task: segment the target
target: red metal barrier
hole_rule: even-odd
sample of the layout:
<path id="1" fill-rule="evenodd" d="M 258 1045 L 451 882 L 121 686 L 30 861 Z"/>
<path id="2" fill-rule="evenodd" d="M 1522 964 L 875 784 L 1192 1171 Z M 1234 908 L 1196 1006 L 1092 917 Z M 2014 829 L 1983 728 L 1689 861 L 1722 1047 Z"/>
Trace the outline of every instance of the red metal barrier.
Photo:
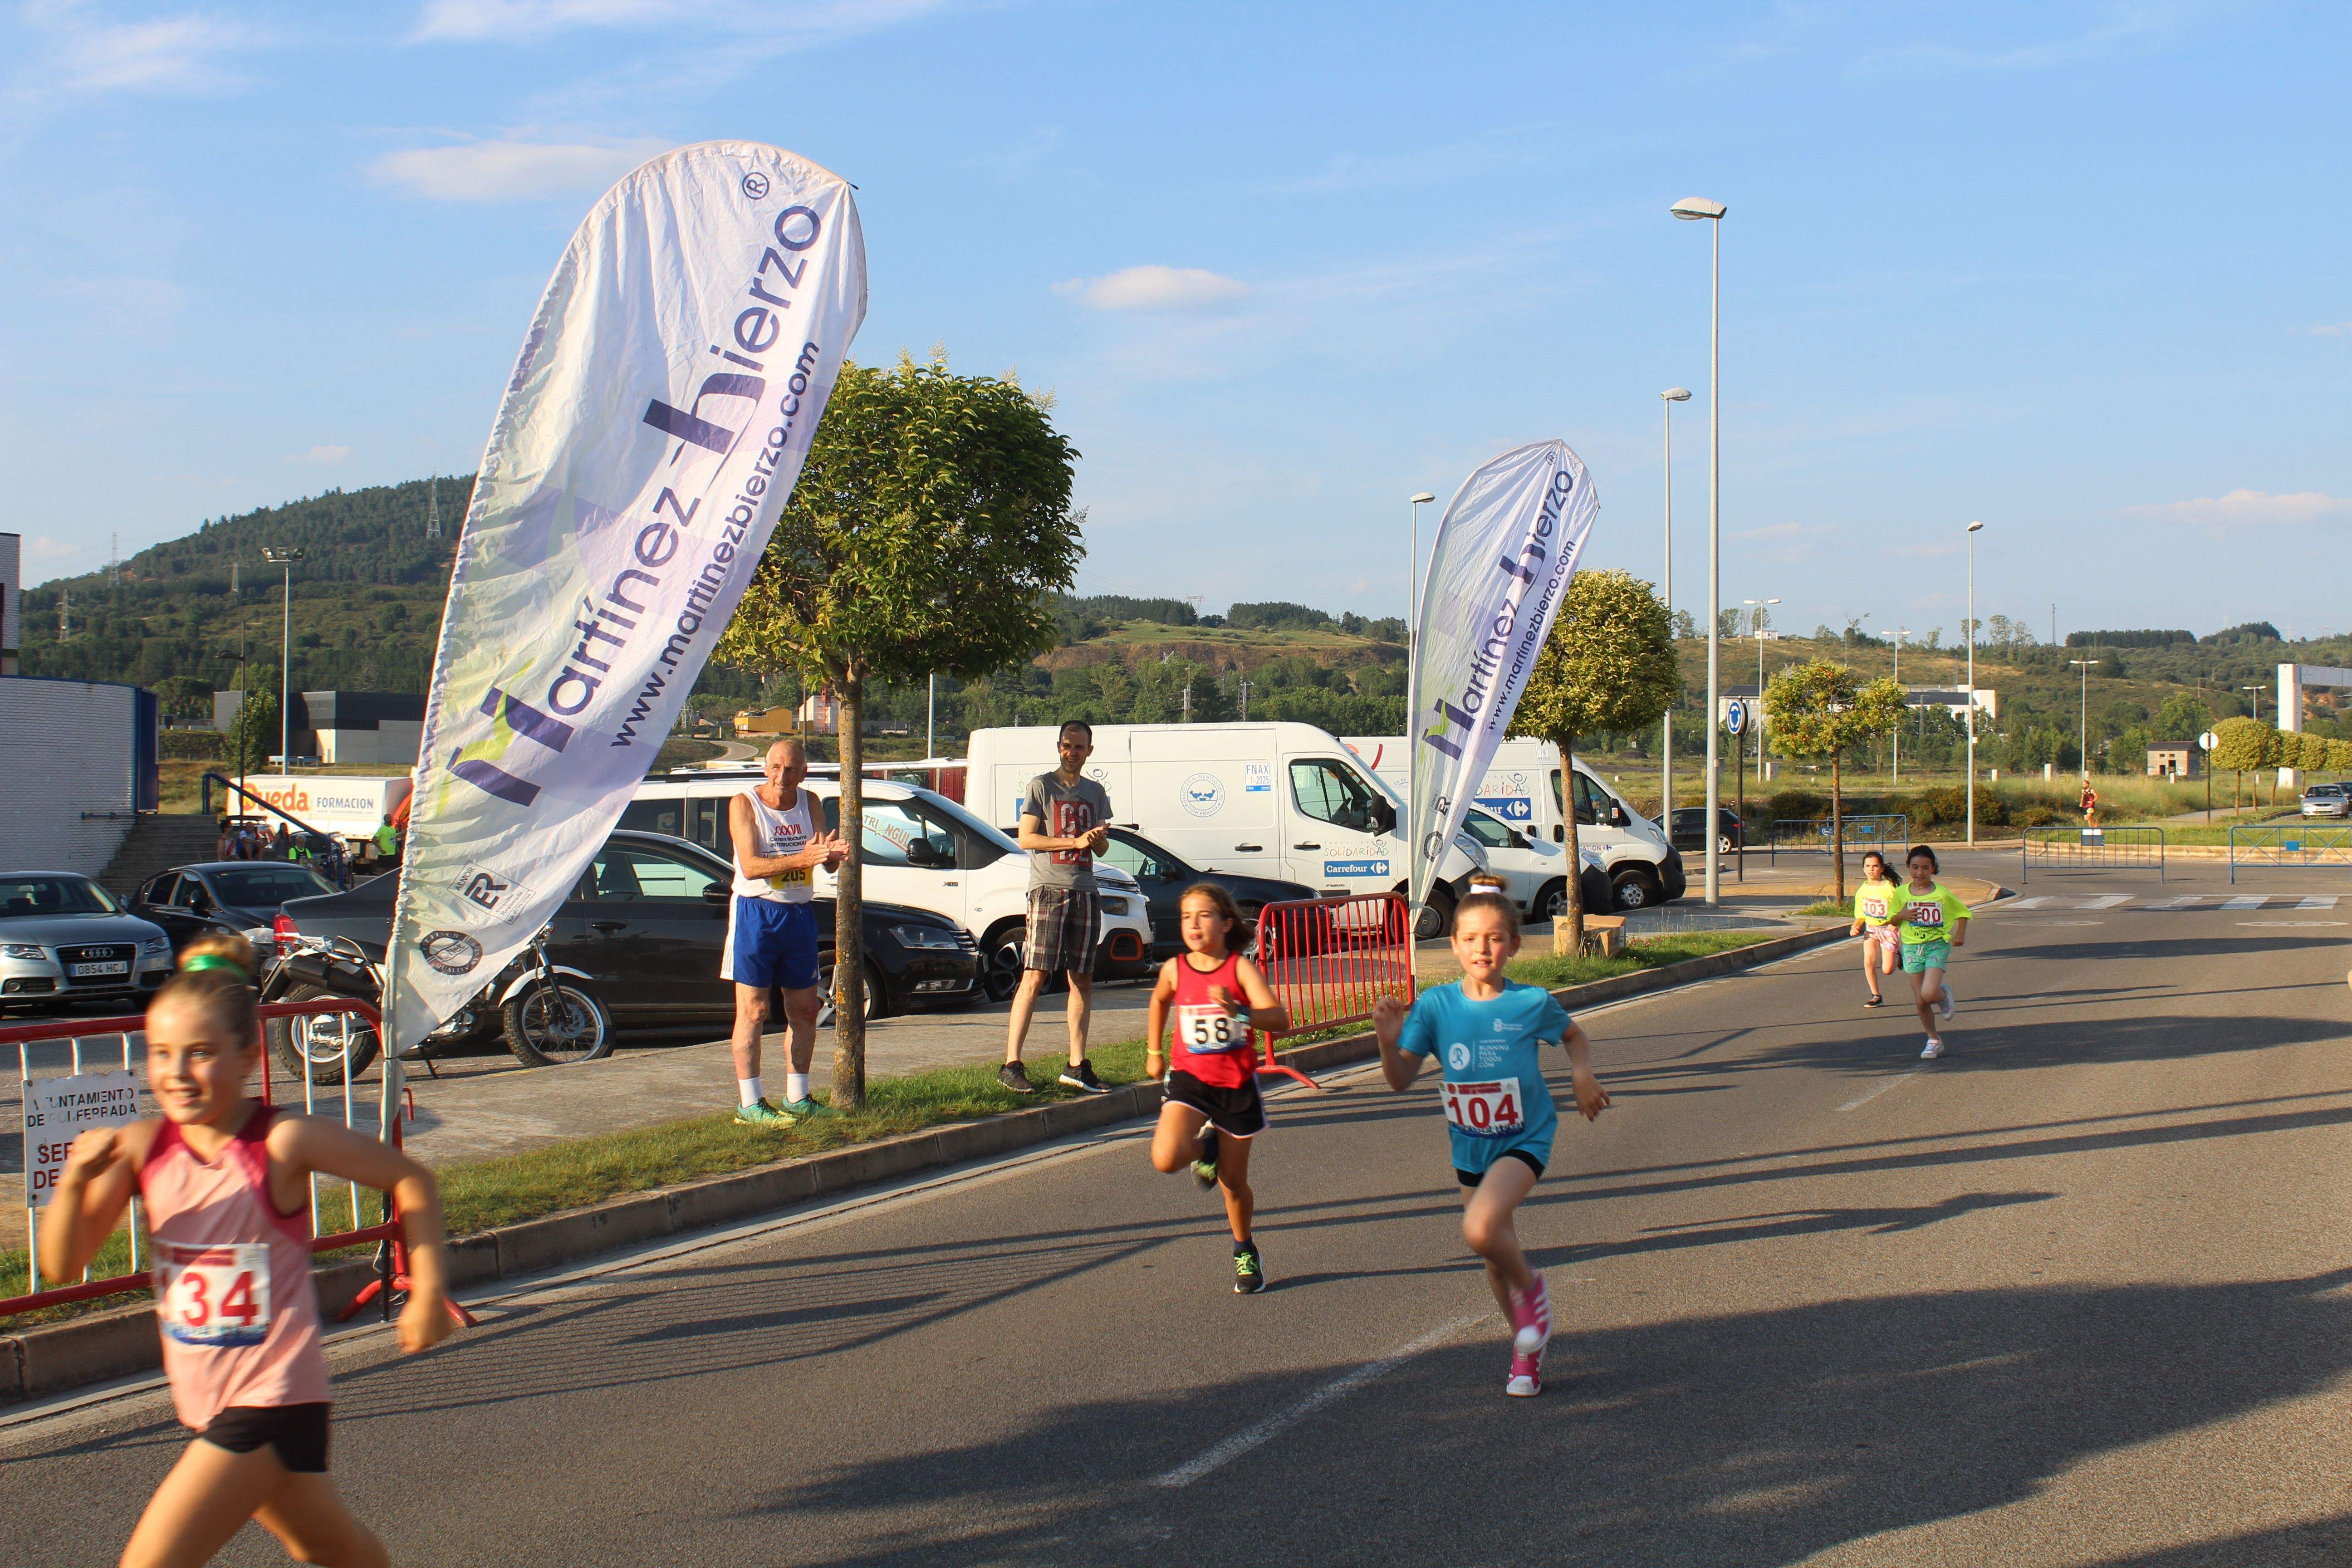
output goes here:
<path id="1" fill-rule="evenodd" d="M 1276 1061 L 1276 1040 L 1371 1018 L 1374 1001 L 1387 994 L 1411 1004 L 1415 995 L 1410 910 L 1402 895 L 1382 894 L 1267 904 L 1258 913 L 1255 961 L 1291 1017 L 1287 1029 L 1263 1033 L 1265 1055 L 1258 1071 L 1286 1075 L 1314 1088 L 1311 1079 Z"/>
<path id="2" fill-rule="evenodd" d="M 373 1241 L 390 1243 L 390 1276 L 372 1283 L 342 1315 L 346 1320 L 368 1300 L 380 1300 L 388 1307 L 390 1292 L 407 1288 L 406 1247 L 399 1215 L 386 1195 L 387 1219 L 377 1225 L 312 1237 L 314 1254 Z M 45 1040 L 143 1034 L 144 1017 L 136 1016 L 99 1019 L 54 1019 L 37 1023 L 0 1026 L 0 1047 L 26 1046 Z M 373 1005 L 357 999 L 322 998 L 310 1001 L 264 1004 L 256 1010 L 262 1021 L 262 1102 L 274 1104 L 270 1054 L 265 1034 L 268 1020 L 310 1016 L 355 1015 L 381 1037 L 381 1020 Z M 141 1270 L 110 1279 L 83 1281 L 0 1300 L 0 1318 L 58 1304 L 149 1288 L 150 1273 Z M 389 1132 L 395 1148 L 402 1144 L 402 1124 L 413 1111 L 413 1102 L 393 1120 Z M 28 1249 L 37 1254 L 37 1239 L 28 1203 Z M 317 1177 L 312 1178 L 311 1216 L 315 1234 L 317 1223 Z M 346 1121 L 353 1075 L 345 1070 Z M 133 1263 L 137 1258 L 137 1229 L 133 1222 Z M 353 1187 L 352 1216 L 357 1219 L 357 1187 Z M 462 1322 L 473 1321 L 452 1303 Z"/>

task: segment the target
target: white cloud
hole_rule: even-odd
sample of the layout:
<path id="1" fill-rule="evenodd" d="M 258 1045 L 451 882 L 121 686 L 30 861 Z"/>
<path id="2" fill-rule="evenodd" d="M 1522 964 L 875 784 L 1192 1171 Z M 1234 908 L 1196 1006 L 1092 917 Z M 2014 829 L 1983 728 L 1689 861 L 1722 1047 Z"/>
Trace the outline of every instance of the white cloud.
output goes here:
<path id="1" fill-rule="evenodd" d="M 541 143 L 509 141 L 481 141 L 433 148 L 406 149 L 385 153 L 370 165 L 369 174 L 380 182 L 407 189 L 411 194 L 436 200 L 476 201 L 559 195 L 602 188 L 671 145 L 664 141 L 636 140 L 614 144 Z"/>
<path id="2" fill-rule="evenodd" d="M 34 110 L 69 94 L 119 92 L 196 94 L 229 90 L 245 85 L 245 79 L 232 68 L 228 57 L 268 44 L 270 36 L 256 26 L 195 13 L 118 23 L 97 21 L 82 0 L 37 0 L 19 12 L 26 34 L 41 41 L 23 56 L 15 75 L 13 97 L 19 106 Z"/>
<path id="3" fill-rule="evenodd" d="M 2131 506 L 2124 509 L 2126 515 L 2203 528 L 2217 534 L 2282 524 L 2307 523 L 2352 514 L 2352 500 L 2314 492 L 2275 494 L 2241 488 L 2217 497 Z"/>
<path id="4" fill-rule="evenodd" d="M 2303 330 L 2310 335 L 2330 337 L 2352 335 L 2352 321 L 2315 324 Z"/>
<path id="5" fill-rule="evenodd" d="M 789 47 L 866 32 L 936 8 L 940 0 L 813 0 L 781 5 L 734 0 L 427 0 L 413 40 L 461 42 L 531 40 L 578 28 L 642 28 L 664 24 L 680 29 L 761 37 Z"/>
<path id="6" fill-rule="evenodd" d="M 323 445 L 313 447 L 301 453 L 286 455 L 279 459 L 283 463 L 330 466 L 341 463 L 352 455 L 352 448 L 346 445 Z"/>
<path id="7" fill-rule="evenodd" d="M 34 564 L 51 565 L 60 562 L 73 559 L 84 553 L 89 547 L 45 536 L 35 536 L 25 542 L 25 555 Z"/>
<path id="8" fill-rule="evenodd" d="M 1154 264 L 1133 267 L 1091 279 L 1074 279 L 1054 285 L 1056 292 L 1079 298 L 1093 308 L 1114 310 L 1168 311 L 1218 310 L 1234 305 L 1250 295 L 1251 288 L 1239 280 L 1200 268 L 1181 268 Z"/>

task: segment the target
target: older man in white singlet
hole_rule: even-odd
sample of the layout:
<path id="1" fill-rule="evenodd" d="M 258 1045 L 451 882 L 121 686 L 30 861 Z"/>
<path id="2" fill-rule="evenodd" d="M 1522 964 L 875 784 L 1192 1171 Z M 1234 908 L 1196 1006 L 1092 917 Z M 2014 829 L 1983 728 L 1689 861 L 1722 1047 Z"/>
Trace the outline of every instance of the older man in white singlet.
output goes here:
<path id="1" fill-rule="evenodd" d="M 737 1121 L 751 1125 L 789 1126 L 823 1110 L 809 1096 L 809 1082 L 820 1004 L 817 986 L 821 972 L 818 926 L 812 905 L 814 870 L 836 868 L 848 853 L 838 835 L 824 830 L 821 803 L 801 787 L 807 770 L 804 750 L 797 741 L 779 740 L 767 752 L 764 782 L 730 801 L 730 834 L 737 871 L 722 977 L 734 981 L 736 1005 L 732 1048 L 740 1097 Z M 770 986 L 783 990 L 789 1033 L 785 1103 L 780 1107 L 766 1100 L 761 1076 L 761 1040 Z"/>

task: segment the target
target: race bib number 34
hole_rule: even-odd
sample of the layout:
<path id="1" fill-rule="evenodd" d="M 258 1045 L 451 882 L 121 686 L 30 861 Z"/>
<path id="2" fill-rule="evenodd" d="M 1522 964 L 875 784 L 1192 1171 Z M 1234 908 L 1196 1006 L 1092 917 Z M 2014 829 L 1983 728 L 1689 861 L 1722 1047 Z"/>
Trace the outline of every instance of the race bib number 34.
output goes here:
<path id="1" fill-rule="evenodd" d="M 1517 1132 L 1525 1127 L 1525 1117 L 1517 1078 L 1490 1082 L 1475 1083 L 1444 1081 L 1442 1087 L 1444 1110 L 1449 1123 L 1472 1136 L 1496 1137 Z"/>
<path id="2" fill-rule="evenodd" d="M 1194 1054 L 1214 1054 L 1235 1050 L 1248 1044 L 1250 1032 L 1247 1024 L 1217 1006 L 1186 1005 L 1177 1008 L 1176 1024 L 1178 1037 L 1187 1050 Z"/>
<path id="3" fill-rule="evenodd" d="M 159 1317 L 163 1332 L 179 1343 L 206 1349 L 257 1345 L 265 1342 L 271 1319 L 270 1268 L 267 1244 L 232 1244 L 201 1247 L 159 1242 L 155 1277 Z"/>

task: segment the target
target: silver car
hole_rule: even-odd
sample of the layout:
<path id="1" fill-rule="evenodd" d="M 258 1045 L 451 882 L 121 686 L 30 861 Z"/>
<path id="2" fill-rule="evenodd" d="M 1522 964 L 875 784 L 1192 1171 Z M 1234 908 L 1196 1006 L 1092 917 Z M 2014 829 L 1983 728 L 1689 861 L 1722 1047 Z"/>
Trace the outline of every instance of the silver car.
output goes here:
<path id="1" fill-rule="evenodd" d="M 22 1007 L 41 1009 L 91 1001 L 135 1006 L 161 986 L 173 970 L 170 938 L 155 924 L 128 913 L 117 900 L 88 878 L 67 872 L 30 871 L 0 874 L 0 1011 Z"/>
<path id="2" fill-rule="evenodd" d="M 2300 803 L 2301 814 L 2304 817 L 2352 817 L 2352 794 L 2343 783 L 2325 783 L 2312 785 L 2303 793 Z"/>

